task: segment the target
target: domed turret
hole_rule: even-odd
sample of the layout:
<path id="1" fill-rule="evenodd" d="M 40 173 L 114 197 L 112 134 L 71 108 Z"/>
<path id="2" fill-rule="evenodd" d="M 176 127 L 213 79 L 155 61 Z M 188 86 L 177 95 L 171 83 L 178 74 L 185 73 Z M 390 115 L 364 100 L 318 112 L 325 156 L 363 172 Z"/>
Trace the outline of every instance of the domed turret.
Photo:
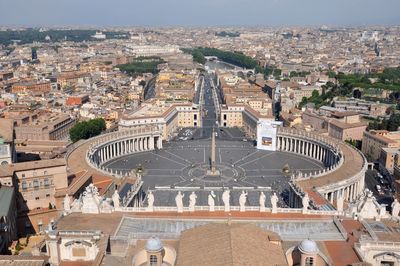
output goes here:
<path id="1" fill-rule="evenodd" d="M 298 249 L 299 249 L 301 253 L 305 254 L 309 254 L 309 255 L 313 254 L 317 254 L 318 252 L 318 248 L 316 242 L 312 240 L 308 239 L 304 240 L 299 244 Z"/>
<path id="2" fill-rule="evenodd" d="M 152 236 L 147 242 L 145 247 L 146 251 L 151 252 L 159 252 L 163 249 L 163 245 L 161 241 L 158 237 Z"/>

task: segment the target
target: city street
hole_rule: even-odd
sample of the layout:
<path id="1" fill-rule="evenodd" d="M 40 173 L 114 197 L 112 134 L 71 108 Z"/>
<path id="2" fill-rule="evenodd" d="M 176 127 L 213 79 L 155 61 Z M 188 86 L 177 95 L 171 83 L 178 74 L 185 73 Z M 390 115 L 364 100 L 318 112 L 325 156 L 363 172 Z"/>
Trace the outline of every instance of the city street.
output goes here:
<path id="1" fill-rule="evenodd" d="M 202 128 L 197 129 L 192 136 L 196 139 L 201 138 L 211 138 L 212 128 L 217 128 L 217 121 L 216 110 L 210 80 L 211 79 L 210 75 L 206 74 L 204 80 L 203 98 L 204 102 L 201 106 L 202 110 Z"/>
<path id="2" fill-rule="evenodd" d="M 391 191 L 386 191 L 383 189 L 384 187 L 378 180 L 377 175 L 377 171 L 375 170 L 369 170 L 366 172 L 365 179 L 365 187 L 372 191 L 377 200 L 380 204 L 386 204 L 390 206 L 393 200 Z M 376 188 L 377 185 L 381 186 L 384 193 L 380 194 Z"/>

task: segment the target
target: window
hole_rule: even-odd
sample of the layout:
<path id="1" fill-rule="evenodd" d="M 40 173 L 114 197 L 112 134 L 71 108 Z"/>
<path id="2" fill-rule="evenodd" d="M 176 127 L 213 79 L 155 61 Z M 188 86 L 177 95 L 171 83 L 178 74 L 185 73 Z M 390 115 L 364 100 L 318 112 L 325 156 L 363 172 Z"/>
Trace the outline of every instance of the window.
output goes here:
<path id="1" fill-rule="evenodd" d="M 49 179 L 47 178 L 45 178 L 44 181 L 44 186 L 47 187 L 50 185 Z"/>
<path id="2" fill-rule="evenodd" d="M 39 200 L 39 197 L 35 197 L 35 200 Z"/>
<path id="3" fill-rule="evenodd" d="M 46 194 L 46 197 L 50 197 L 50 194 Z"/>
<path id="4" fill-rule="evenodd" d="M 305 266 L 314 266 L 314 258 L 312 257 L 307 257 L 305 262 Z"/>
<path id="5" fill-rule="evenodd" d="M 25 178 L 25 174 L 22 174 L 22 178 Z"/>
<path id="6" fill-rule="evenodd" d="M 44 175 L 48 175 L 48 171 L 46 169 L 44 172 Z"/>
<path id="7" fill-rule="evenodd" d="M 36 189 L 40 188 L 39 187 L 39 181 L 38 180 L 34 180 L 33 183 L 33 187 Z"/>
<path id="8" fill-rule="evenodd" d="M 27 189 L 27 185 L 26 181 L 22 181 L 22 185 L 21 183 L 22 190 L 26 190 Z"/>
<path id="9" fill-rule="evenodd" d="M 32 173 L 33 176 L 37 176 L 37 173 L 35 172 Z"/>
<path id="10" fill-rule="evenodd" d="M 155 255 L 150 255 L 150 266 L 157 266 L 157 256 Z"/>

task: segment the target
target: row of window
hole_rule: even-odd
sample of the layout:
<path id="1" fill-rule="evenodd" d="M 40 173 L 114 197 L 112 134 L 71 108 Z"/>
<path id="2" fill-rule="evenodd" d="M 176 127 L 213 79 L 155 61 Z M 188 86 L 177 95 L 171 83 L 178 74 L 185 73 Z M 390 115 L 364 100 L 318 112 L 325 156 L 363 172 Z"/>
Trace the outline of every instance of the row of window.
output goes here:
<path id="1" fill-rule="evenodd" d="M 33 177 L 37 176 L 37 172 L 35 170 L 32 174 Z M 43 175 L 48 175 L 48 171 L 46 170 L 44 170 L 43 173 Z M 24 178 L 26 177 L 25 173 L 22 173 L 21 177 Z"/>
<path id="2" fill-rule="evenodd" d="M 23 181 L 21 182 L 21 186 L 22 190 L 25 190 L 29 188 L 39 189 L 40 186 L 48 187 L 52 184 L 52 180 L 48 179 L 50 178 L 44 178 L 43 181 L 36 179 L 31 182 Z"/>
<path id="3" fill-rule="evenodd" d="M 46 194 L 45 198 L 46 196 L 46 198 L 50 197 L 50 194 Z M 40 197 L 35 197 L 35 200 L 40 200 Z"/>

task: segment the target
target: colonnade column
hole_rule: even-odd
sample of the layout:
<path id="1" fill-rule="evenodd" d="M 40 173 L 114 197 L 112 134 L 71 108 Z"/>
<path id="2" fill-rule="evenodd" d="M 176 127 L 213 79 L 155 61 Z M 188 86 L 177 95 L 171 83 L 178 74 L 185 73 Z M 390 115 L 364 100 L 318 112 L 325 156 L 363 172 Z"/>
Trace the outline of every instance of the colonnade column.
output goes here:
<path id="1" fill-rule="evenodd" d="M 309 156 L 310 152 L 310 143 L 307 141 L 306 140 L 305 147 L 305 155 L 308 156 Z"/>
<path id="2" fill-rule="evenodd" d="M 162 147 L 162 139 L 161 134 L 158 138 L 158 148 L 161 149 Z"/>
<path id="3" fill-rule="evenodd" d="M 150 138 L 150 147 L 153 151 L 154 149 L 154 138 L 152 135 Z"/>

